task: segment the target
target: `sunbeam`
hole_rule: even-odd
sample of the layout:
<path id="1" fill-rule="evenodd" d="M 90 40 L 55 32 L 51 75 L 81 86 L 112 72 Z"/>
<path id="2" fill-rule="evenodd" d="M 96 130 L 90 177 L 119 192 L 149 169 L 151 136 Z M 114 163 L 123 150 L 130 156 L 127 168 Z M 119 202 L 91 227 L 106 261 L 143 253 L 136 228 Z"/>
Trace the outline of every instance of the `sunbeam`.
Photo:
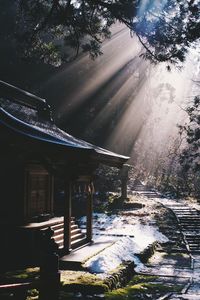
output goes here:
<path id="1" fill-rule="evenodd" d="M 83 56 L 79 59 L 71 64 L 64 67 L 47 82 L 44 88 L 50 87 L 52 83 L 59 86 L 62 85 L 63 92 L 61 97 L 58 97 L 63 101 L 57 104 L 56 114 L 63 119 L 70 115 L 81 105 L 86 105 L 85 101 L 93 95 L 97 89 L 101 89 L 105 83 L 135 56 L 137 56 L 141 48 L 141 46 L 137 43 L 130 43 L 130 35 L 128 30 L 120 25 L 117 25 L 115 29 L 111 40 L 107 40 L 103 45 L 102 50 L 104 55 L 95 60 L 95 62 L 90 60 L 87 56 Z"/>
<path id="2" fill-rule="evenodd" d="M 155 168 L 161 158 L 166 155 L 178 136 L 177 124 L 183 124 L 186 117 L 184 109 L 191 96 L 197 93 L 194 82 L 199 77 L 200 67 L 198 56 L 194 50 L 191 51 L 182 70 L 173 69 L 168 73 L 165 64 L 155 66 L 139 57 L 141 50 L 141 46 L 135 37 L 131 38 L 127 29 L 118 24 L 113 29 L 113 35 L 111 39 L 103 44 L 103 55 L 94 61 L 91 60 L 85 55 L 68 65 L 63 67 L 50 78 L 45 87 L 52 90 L 52 99 L 54 96 L 54 87 L 62 87 L 57 89 L 56 117 L 59 123 L 73 134 L 117 152 L 131 156 L 130 162 L 135 165 L 143 163 L 147 169 Z"/>

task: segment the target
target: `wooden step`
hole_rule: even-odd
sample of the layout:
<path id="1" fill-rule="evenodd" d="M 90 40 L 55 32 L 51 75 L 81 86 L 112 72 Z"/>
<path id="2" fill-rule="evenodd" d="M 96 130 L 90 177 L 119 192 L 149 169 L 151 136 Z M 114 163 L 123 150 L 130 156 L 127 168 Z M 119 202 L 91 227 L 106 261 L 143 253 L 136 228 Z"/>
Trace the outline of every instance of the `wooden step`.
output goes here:
<path id="1" fill-rule="evenodd" d="M 71 245 L 72 249 L 78 248 L 79 247 L 86 243 L 87 243 L 87 241 L 86 237 L 82 237 L 84 238 L 81 238 L 77 240 L 71 242 Z"/>
<path id="2" fill-rule="evenodd" d="M 75 222 L 75 218 L 73 217 L 72 216 L 71 223 L 71 247 L 74 249 L 81 246 L 81 245 L 85 243 L 85 236 L 82 232 L 81 230 Z M 55 241 L 58 245 L 59 249 L 62 249 L 64 246 L 64 222 L 62 221 L 58 224 L 56 224 L 50 227 L 54 230 L 54 235 L 53 237 Z M 45 227 L 44 229 L 46 229 Z"/>
<path id="3" fill-rule="evenodd" d="M 53 236 L 55 240 L 58 236 L 60 236 L 64 235 L 64 228 L 60 228 L 62 229 L 59 229 L 54 232 L 54 236 Z M 72 230 L 71 229 L 71 234 L 72 236 L 77 234 L 80 233 L 81 233 L 81 229 L 77 227 L 78 228 L 76 228 Z"/>
<path id="4" fill-rule="evenodd" d="M 59 249 L 62 249 L 64 246 L 64 240 L 63 239 L 61 240 L 56 241 L 57 244 Z"/>
<path id="5" fill-rule="evenodd" d="M 61 228 L 56 230 L 54 230 L 54 237 L 63 233 L 64 233 L 64 227 Z"/>
<path id="6" fill-rule="evenodd" d="M 72 230 L 71 229 L 71 234 L 74 235 L 78 233 L 81 233 L 82 232 L 80 228 L 76 227 L 78 228 L 76 228 Z"/>
<path id="7" fill-rule="evenodd" d="M 71 225 L 71 230 L 74 230 L 78 228 L 78 225 L 76 223 L 75 225 Z"/>
<path id="8" fill-rule="evenodd" d="M 62 232 L 64 232 L 64 226 L 59 229 L 54 230 L 54 234 Z M 74 231 L 78 229 L 78 230 L 82 230 L 77 226 L 79 225 L 74 225 L 72 226 L 71 227 L 71 231 Z"/>
<path id="9" fill-rule="evenodd" d="M 74 249 L 75 249 L 85 244 L 86 242 L 87 244 L 87 240 L 85 236 L 83 234 L 82 237 L 73 241 L 71 241 L 71 248 Z M 64 241 L 63 239 L 61 240 L 56 241 L 56 242 L 58 245 L 59 249 L 62 249 L 64 246 Z"/>
<path id="10" fill-rule="evenodd" d="M 84 238 L 82 237 L 86 237 L 81 233 L 82 232 L 75 234 L 71 236 L 71 242 L 75 241 L 79 241 L 77 240 Z"/>
<path id="11" fill-rule="evenodd" d="M 56 242 L 60 240 L 63 240 L 64 236 L 63 232 L 62 234 L 60 234 L 56 236 L 54 236 L 54 239 Z"/>
<path id="12" fill-rule="evenodd" d="M 64 222 L 51 226 L 51 227 L 55 232 L 58 228 L 59 229 L 63 228 L 64 224 Z"/>

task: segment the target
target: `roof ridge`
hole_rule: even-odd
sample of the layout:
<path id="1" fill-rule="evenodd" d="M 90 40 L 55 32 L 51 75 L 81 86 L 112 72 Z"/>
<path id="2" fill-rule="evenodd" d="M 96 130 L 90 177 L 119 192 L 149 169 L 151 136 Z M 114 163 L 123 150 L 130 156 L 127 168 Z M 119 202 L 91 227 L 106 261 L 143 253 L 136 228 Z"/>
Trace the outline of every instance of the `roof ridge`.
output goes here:
<path id="1" fill-rule="evenodd" d="M 1 80 L 0 81 L 0 96 L 6 97 L 9 100 L 33 109 L 37 110 L 40 115 L 44 118 L 50 121 L 53 121 L 51 113 L 51 109 L 49 105 L 47 104 L 46 100 L 26 91 Z"/>

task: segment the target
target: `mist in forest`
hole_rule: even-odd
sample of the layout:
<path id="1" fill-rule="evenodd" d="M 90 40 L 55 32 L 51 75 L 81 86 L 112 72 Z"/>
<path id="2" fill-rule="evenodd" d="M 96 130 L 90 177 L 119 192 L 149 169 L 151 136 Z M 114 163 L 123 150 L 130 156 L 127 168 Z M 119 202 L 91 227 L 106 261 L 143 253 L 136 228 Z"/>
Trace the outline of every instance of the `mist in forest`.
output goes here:
<path id="1" fill-rule="evenodd" d="M 93 61 L 85 54 L 73 62 L 61 68 L 47 80 L 43 88 L 49 90 L 52 98 L 56 99 L 55 114 L 57 122 L 70 133 L 113 151 L 130 156 L 130 164 L 142 164 L 147 169 L 152 169 L 157 165 L 159 160 L 166 156 L 178 142 L 179 136 L 177 124 L 182 124 L 187 120 L 187 115 L 184 110 L 197 93 L 197 85 L 193 82 L 199 78 L 200 64 L 197 54 L 193 49 L 190 53 L 181 71 L 173 66 L 169 72 L 166 64 L 153 65 L 141 58 L 142 47 L 136 37 L 131 37 L 129 31 L 120 25 L 115 25 L 112 34 L 112 38 L 104 43 L 102 49 L 103 55 Z M 58 98 L 55 93 L 55 87 L 62 92 Z"/>

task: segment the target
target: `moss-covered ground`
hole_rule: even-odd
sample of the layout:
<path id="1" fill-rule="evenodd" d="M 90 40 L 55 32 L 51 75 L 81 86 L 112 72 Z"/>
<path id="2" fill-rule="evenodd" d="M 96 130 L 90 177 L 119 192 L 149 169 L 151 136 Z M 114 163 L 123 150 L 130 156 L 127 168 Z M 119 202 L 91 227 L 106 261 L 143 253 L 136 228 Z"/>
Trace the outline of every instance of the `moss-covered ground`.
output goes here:
<path id="1" fill-rule="evenodd" d="M 31 267 L 23 269 L 15 270 L 14 270 L 6 272 L 0 274 L 0 283 L 6 283 L 19 282 L 30 281 L 39 279 L 39 267 Z"/>
<path id="2" fill-rule="evenodd" d="M 137 275 L 133 277 L 133 278 L 126 287 L 114 290 L 106 293 L 105 298 L 107 300 L 120 300 L 124 299 L 137 300 L 142 299 L 147 300 L 152 299 L 156 299 L 161 296 L 169 292 L 177 292 L 181 291 L 182 287 L 182 285 L 178 284 L 177 285 L 166 283 L 165 284 L 157 282 L 157 277 L 155 276 L 143 276 Z"/>
<path id="3" fill-rule="evenodd" d="M 61 274 L 61 279 L 62 285 L 61 290 L 65 292 L 80 292 L 84 294 L 86 293 L 88 294 L 103 293 L 107 291 L 108 291 L 108 287 L 104 282 L 104 281 L 97 276 L 93 274 L 91 274 L 87 272 L 83 272 L 79 271 L 80 272 L 68 271 L 62 271 Z"/>

